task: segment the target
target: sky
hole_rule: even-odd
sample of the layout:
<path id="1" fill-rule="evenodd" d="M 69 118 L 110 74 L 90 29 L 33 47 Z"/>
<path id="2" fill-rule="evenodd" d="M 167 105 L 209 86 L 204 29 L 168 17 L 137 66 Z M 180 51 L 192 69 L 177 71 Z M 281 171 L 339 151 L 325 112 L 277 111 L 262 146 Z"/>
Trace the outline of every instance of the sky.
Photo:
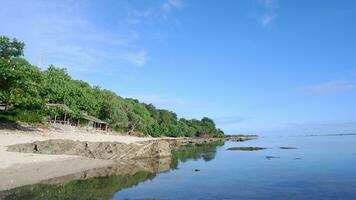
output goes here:
<path id="1" fill-rule="evenodd" d="M 301 134 L 356 133 L 356 23 L 356 0 L 300 0 L 296 1 L 282 0 L 95 0 L 0 0 L 0 34 L 26 42 L 25 57 L 32 63 L 44 69 L 50 64 L 60 67 L 67 68 L 72 77 L 115 91 L 120 96 L 136 98 L 143 102 L 152 103 L 157 107 L 171 110 L 177 113 L 179 117 L 196 118 L 207 116 L 214 119 L 217 125 L 229 134 L 246 133 L 269 134 Z"/>

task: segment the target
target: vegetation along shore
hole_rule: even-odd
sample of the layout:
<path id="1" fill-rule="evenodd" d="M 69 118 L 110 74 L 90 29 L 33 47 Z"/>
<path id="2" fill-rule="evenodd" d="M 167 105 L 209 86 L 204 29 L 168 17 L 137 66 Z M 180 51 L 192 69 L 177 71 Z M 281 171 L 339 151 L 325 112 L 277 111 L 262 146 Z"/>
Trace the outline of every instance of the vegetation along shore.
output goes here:
<path id="1" fill-rule="evenodd" d="M 0 36 L 0 43 L 0 121 L 21 121 L 33 123 L 42 123 L 46 121 L 57 122 L 80 126 L 88 126 L 101 129 L 107 125 L 111 130 L 123 133 L 141 135 L 147 135 L 155 137 L 164 136 L 175 137 L 179 137 L 183 136 L 190 137 L 206 135 L 214 137 L 220 137 L 224 135 L 223 131 L 215 127 L 215 124 L 212 119 L 205 117 L 200 120 L 192 119 L 178 118 L 174 112 L 163 109 L 157 109 L 154 105 L 142 103 L 135 99 L 122 97 L 109 90 L 103 89 L 98 86 L 93 87 L 89 84 L 80 80 L 74 80 L 65 69 L 59 68 L 51 65 L 45 71 L 29 63 L 23 56 L 23 52 L 25 44 L 15 39 L 10 39 L 5 36 Z"/>
<path id="2" fill-rule="evenodd" d="M 145 160 L 149 159 L 151 163 L 157 160 L 158 164 L 164 160 L 170 164 L 172 156 L 172 151 L 186 145 L 202 145 L 216 142 L 233 141 L 243 141 L 255 138 L 257 136 L 251 135 L 226 136 L 223 131 L 217 128 L 213 120 L 205 116 L 201 120 L 180 118 L 174 112 L 163 109 L 158 109 L 154 105 L 142 103 L 135 99 L 122 97 L 111 91 L 94 86 L 80 80 L 74 80 L 65 69 L 59 68 L 52 65 L 45 70 L 31 64 L 23 57 L 24 43 L 1 35 L 0 41 L 0 154 L 2 161 L 0 168 L 0 179 L 9 181 L 0 183 L 0 191 L 41 182 L 50 179 L 61 177 L 65 177 L 85 171 L 114 165 L 119 168 L 134 168 L 135 173 L 142 170 L 147 172 L 147 167 L 156 164 L 147 164 Z"/>

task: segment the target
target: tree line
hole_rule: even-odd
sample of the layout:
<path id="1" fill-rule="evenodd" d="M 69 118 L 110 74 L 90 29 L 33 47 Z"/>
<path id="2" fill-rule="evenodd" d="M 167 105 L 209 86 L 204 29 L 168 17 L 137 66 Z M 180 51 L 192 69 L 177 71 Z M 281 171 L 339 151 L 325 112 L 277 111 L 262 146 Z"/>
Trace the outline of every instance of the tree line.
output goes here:
<path id="1" fill-rule="evenodd" d="M 23 57 L 24 43 L 15 39 L 11 39 L 5 36 L 0 36 L 0 103 L 6 108 L 0 114 L 0 120 L 11 119 L 16 121 L 35 122 L 43 122 L 45 116 L 51 116 L 60 114 L 64 110 L 49 108 L 45 105 L 49 103 L 64 104 L 72 110 L 71 116 L 79 117 L 85 113 L 96 117 L 107 122 L 112 129 L 119 132 L 131 133 L 136 132 L 155 137 L 164 136 L 178 137 L 185 136 L 191 137 L 204 135 L 218 137 L 224 134 L 222 130 L 218 129 L 212 119 L 205 117 L 200 120 L 179 118 L 174 112 L 163 109 L 158 109 L 154 105 L 142 103 L 135 99 L 129 98 L 124 98 L 109 90 L 103 89 L 97 86 L 93 87 L 87 83 L 81 80 L 75 80 L 69 75 L 66 69 L 60 68 L 50 65 L 46 70 L 42 70 L 36 66 L 32 65 Z"/>

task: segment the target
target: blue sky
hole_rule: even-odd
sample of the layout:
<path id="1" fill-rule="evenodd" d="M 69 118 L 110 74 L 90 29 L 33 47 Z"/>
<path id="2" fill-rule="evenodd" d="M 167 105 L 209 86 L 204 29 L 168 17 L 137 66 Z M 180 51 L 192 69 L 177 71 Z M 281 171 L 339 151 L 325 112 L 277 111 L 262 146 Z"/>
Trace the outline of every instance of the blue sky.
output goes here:
<path id="1" fill-rule="evenodd" d="M 33 64 L 40 64 L 43 69 L 50 64 L 67 68 L 73 77 L 114 91 L 121 96 L 138 98 L 142 101 L 175 111 L 180 117 L 193 118 L 208 116 L 216 120 L 218 126 L 228 133 L 292 134 L 315 133 L 345 133 L 356 132 L 356 24 L 356 2 L 351 0 L 312 0 L 289 1 L 285 0 L 146 0 L 107 0 L 103 1 L 75 0 L 48 1 L 44 0 L 0 0 L 0 34 L 18 38 L 26 43 L 25 57 Z"/>

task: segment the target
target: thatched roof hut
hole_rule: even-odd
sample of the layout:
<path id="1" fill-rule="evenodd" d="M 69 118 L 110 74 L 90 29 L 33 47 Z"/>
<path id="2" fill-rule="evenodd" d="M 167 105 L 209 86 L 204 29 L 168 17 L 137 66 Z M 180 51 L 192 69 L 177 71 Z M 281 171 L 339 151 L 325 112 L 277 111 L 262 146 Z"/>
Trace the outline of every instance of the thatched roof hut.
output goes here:
<path id="1" fill-rule="evenodd" d="M 60 115 L 52 117 L 49 117 L 49 118 L 48 122 L 55 123 L 69 124 L 71 125 L 84 127 L 89 128 L 93 128 L 97 129 L 106 130 L 108 129 L 108 123 L 95 117 L 91 116 L 86 113 L 82 112 L 80 117 L 74 116 L 72 116 L 73 112 L 69 107 L 64 104 L 47 104 L 48 107 L 51 107 L 60 108 L 64 113 Z"/>

